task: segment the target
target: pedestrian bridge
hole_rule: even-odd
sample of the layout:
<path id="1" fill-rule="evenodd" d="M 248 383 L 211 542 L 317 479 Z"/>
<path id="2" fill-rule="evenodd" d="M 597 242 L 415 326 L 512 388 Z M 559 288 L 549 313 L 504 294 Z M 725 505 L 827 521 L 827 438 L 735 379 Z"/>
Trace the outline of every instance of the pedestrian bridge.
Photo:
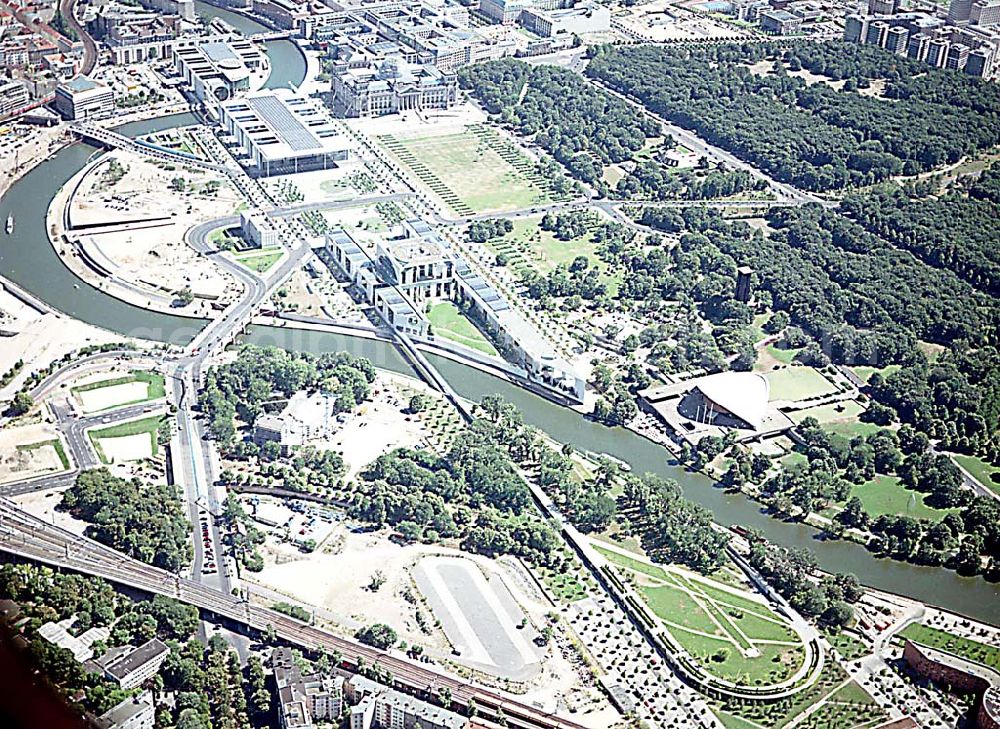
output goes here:
<path id="1" fill-rule="evenodd" d="M 225 165 L 213 163 L 187 153 L 171 149 L 141 140 L 132 138 L 88 122 L 79 122 L 71 125 L 70 130 L 82 139 L 96 143 L 102 146 L 122 149 L 158 159 L 228 174 L 231 172 Z"/>

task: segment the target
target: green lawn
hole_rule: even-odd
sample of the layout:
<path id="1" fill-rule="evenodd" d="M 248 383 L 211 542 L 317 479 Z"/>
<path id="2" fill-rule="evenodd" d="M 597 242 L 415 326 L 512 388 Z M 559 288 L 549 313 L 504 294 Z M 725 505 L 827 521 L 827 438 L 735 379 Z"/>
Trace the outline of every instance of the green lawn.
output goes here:
<path id="1" fill-rule="evenodd" d="M 88 431 L 88 436 L 102 463 L 109 464 L 110 460 L 106 456 L 100 444 L 101 439 L 115 438 L 136 435 L 142 433 L 149 433 L 153 455 L 158 454 L 157 430 L 166 419 L 165 415 L 155 415 L 149 417 Z"/>
<path id="2" fill-rule="evenodd" d="M 722 722 L 727 728 L 738 729 L 780 729 L 794 722 L 799 729 L 858 729 L 875 726 L 887 718 L 871 697 L 852 681 L 844 670 L 836 662 L 828 661 L 815 684 L 786 700 L 773 703 L 715 703 L 714 707 Z M 811 711 L 817 707 L 808 717 L 801 716 L 807 711 Z"/>
<path id="3" fill-rule="evenodd" d="M 834 392 L 836 388 L 826 377 L 813 367 L 799 366 L 792 366 L 777 370 L 773 370 L 765 373 L 770 385 L 770 401 L 787 400 L 795 401 L 819 396 Z"/>
<path id="4" fill-rule="evenodd" d="M 569 266 L 577 256 L 584 256 L 588 259 L 589 265 L 601 274 L 600 278 L 608 287 L 610 293 L 614 296 L 621 279 L 620 272 L 611 270 L 598 256 L 592 233 L 567 241 L 558 239 L 552 231 L 541 230 L 542 215 L 517 219 L 513 221 L 514 229 L 503 237 L 489 241 L 488 246 L 494 253 L 507 255 L 509 261 L 508 265 L 516 269 L 530 268 L 544 275 L 561 265 Z"/>
<path id="5" fill-rule="evenodd" d="M 283 252 L 280 249 L 275 251 L 267 251 L 263 252 L 256 250 L 250 253 L 246 253 L 235 257 L 238 262 L 245 267 L 258 273 L 263 273 L 270 269 L 281 257 Z"/>
<path id="6" fill-rule="evenodd" d="M 93 382 L 71 388 L 71 393 L 75 394 L 135 382 L 143 382 L 147 384 L 147 393 L 145 397 L 111 406 L 102 410 L 111 410 L 148 401 L 160 399 L 166 396 L 164 376 L 157 372 L 142 370 L 133 370 L 127 375 Z"/>
<path id="7" fill-rule="evenodd" d="M 511 142 L 485 125 L 471 125 L 456 133 L 428 136 L 384 135 L 378 140 L 427 187 L 439 197 L 456 213 L 464 215 L 480 212 L 512 210 L 550 202 L 546 181 L 538 176 L 533 163 Z"/>
<path id="8" fill-rule="evenodd" d="M 899 635 L 914 642 L 954 654 L 965 659 L 985 665 L 995 670 L 1000 670 L 1000 646 L 994 646 L 957 636 L 942 630 L 920 624 L 912 624 L 903 630 Z"/>
<path id="9" fill-rule="evenodd" d="M 822 424 L 841 422 L 855 421 L 865 408 L 855 401 L 851 400 L 808 408 L 790 413 L 790 417 L 794 422 L 799 423 L 807 417 L 813 417 Z"/>
<path id="10" fill-rule="evenodd" d="M 557 573 L 547 568 L 539 567 L 538 570 L 545 585 L 554 595 L 556 599 L 565 603 L 570 603 L 578 601 L 588 596 L 589 578 L 580 576 L 569 572 Z"/>
<path id="11" fill-rule="evenodd" d="M 983 460 L 977 457 L 959 454 L 952 454 L 952 458 L 971 474 L 975 479 L 994 492 L 1000 494 L 1000 468 L 995 467 Z"/>
<path id="12" fill-rule="evenodd" d="M 794 632 L 766 605 L 730 591 L 711 580 L 685 576 L 595 545 L 595 549 L 619 567 L 655 580 L 656 584 L 641 584 L 639 590 L 653 613 L 665 622 L 670 634 L 713 675 L 748 685 L 760 685 L 782 681 L 798 668 L 805 654 Z M 746 658 L 740 650 L 756 647 L 762 655 L 752 658 Z"/>
<path id="13" fill-rule="evenodd" d="M 925 494 L 905 488 L 897 477 L 893 476 L 878 475 L 873 479 L 861 485 L 853 485 L 850 496 L 858 496 L 867 512 L 874 517 L 885 514 L 894 515 L 904 515 L 920 518 L 940 519 L 950 511 L 927 506 L 924 502 Z"/>
<path id="14" fill-rule="evenodd" d="M 766 352 L 774 359 L 785 364 L 791 364 L 795 357 L 803 348 L 794 348 L 788 349 L 779 347 L 774 344 L 770 344 L 765 347 Z"/>
<path id="15" fill-rule="evenodd" d="M 872 374 L 879 373 L 884 377 L 900 369 L 900 365 L 890 365 L 880 368 L 869 366 L 855 366 L 850 368 L 858 377 L 867 383 Z"/>
<path id="16" fill-rule="evenodd" d="M 428 316 L 434 334 L 456 342 L 490 355 L 499 356 L 497 350 L 485 335 L 462 312 L 455 304 L 449 301 L 443 301 L 434 305 L 429 312 Z"/>
<path id="17" fill-rule="evenodd" d="M 842 631 L 835 633 L 827 633 L 826 636 L 831 645 L 836 648 L 842 657 L 847 661 L 852 661 L 870 653 L 872 650 L 859 640 L 848 633 Z"/>

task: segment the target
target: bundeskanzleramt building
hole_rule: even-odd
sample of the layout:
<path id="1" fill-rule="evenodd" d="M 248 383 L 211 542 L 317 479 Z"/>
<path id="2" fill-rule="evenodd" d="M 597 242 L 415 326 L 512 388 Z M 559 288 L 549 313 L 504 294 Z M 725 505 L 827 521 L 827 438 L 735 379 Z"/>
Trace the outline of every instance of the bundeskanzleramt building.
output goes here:
<path id="1" fill-rule="evenodd" d="M 95 81 L 86 76 L 82 75 L 74 79 L 60 84 L 56 89 L 54 103 L 56 110 L 67 120 L 81 120 L 108 117 L 115 112 L 114 97 L 111 88 Z"/>
<path id="2" fill-rule="evenodd" d="M 526 379 L 573 401 L 583 402 L 585 381 L 570 364 L 557 355 L 553 344 L 516 310 L 424 221 L 416 219 L 402 223 L 402 234 L 379 241 L 373 251 L 362 246 L 345 230 L 338 229 L 326 234 L 326 249 L 330 259 L 364 295 L 388 325 L 407 336 L 430 339 L 431 330 L 423 309 L 433 302 L 444 300 L 455 301 L 489 334 L 503 352 L 506 360 L 515 366 Z"/>
<path id="3" fill-rule="evenodd" d="M 339 130 L 323 108 L 313 100 L 286 89 L 277 89 L 252 93 L 238 99 L 222 102 L 219 106 L 219 122 L 235 157 L 252 175 L 265 176 L 331 168 L 348 159 L 352 144 Z"/>
<path id="4" fill-rule="evenodd" d="M 346 117 L 373 117 L 410 110 L 433 110 L 448 109 L 456 103 L 458 98 L 458 81 L 455 72 L 443 71 L 430 64 L 416 64 L 408 62 L 396 55 L 360 68 L 350 68 L 339 74 L 334 74 L 332 81 L 333 105 L 335 112 Z"/>

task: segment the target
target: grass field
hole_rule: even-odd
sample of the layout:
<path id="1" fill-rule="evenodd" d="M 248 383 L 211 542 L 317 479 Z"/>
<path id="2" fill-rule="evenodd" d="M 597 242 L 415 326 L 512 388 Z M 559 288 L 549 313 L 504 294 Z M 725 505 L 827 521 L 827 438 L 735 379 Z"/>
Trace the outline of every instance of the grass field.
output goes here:
<path id="1" fill-rule="evenodd" d="M 850 368 L 859 378 L 866 382 L 867 382 L 873 373 L 880 373 L 884 377 L 900 369 L 900 365 L 888 365 L 888 366 L 881 368 L 869 366 L 854 366 Z"/>
<path id="2" fill-rule="evenodd" d="M 547 182 L 537 174 L 534 164 L 511 142 L 489 127 L 476 124 L 451 134 L 428 136 L 403 136 L 387 135 L 379 137 L 379 141 L 425 185 L 459 215 L 517 209 L 552 202 Z"/>
<path id="3" fill-rule="evenodd" d="M 274 251 L 265 251 L 255 250 L 251 252 L 239 255 L 235 257 L 238 262 L 245 267 L 258 273 L 263 273 L 270 269 L 282 256 L 282 251 L 279 249 Z"/>
<path id="4" fill-rule="evenodd" d="M 859 640 L 846 632 L 841 631 L 836 633 L 830 633 L 826 634 L 827 639 L 846 661 L 852 661 L 870 653 L 872 650 Z"/>
<path id="5" fill-rule="evenodd" d="M 799 366 L 793 366 L 765 373 L 770 384 L 770 397 L 771 401 L 785 400 L 796 401 L 825 395 L 836 391 L 836 387 L 821 373 L 813 367 Z"/>
<path id="6" fill-rule="evenodd" d="M 991 465 L 982 459 L 972 456 L 957 454 L 952 454 L 952 458 L 982 484 L 996 493 L 1000 494 L 1000 469 Z"/>
<path id="7" fill-rule="evenodd" d="M 673 569 L 667 570 L 599 546 L 594 547 L 611 562 L 638 576 L 639 590 L 653 613 L 662 620 L 672 636 L 713 675 L 745 685 L 766 685 L 786 680 L 801 664 L 805 654 L 798 637 L 779 616 L 766 605 L 753 599 L 750 593 L 731 591 L 720 583 Z"/>
<path id="8" fill-rule="evenodd" d="M 484 334 L 469 320 L 455 304 L 449 301 L 443 301 L 434 305 L 428 313 L 428 317 L 432 326 L 434 334 L 464 345 L 490 355 L 499 356 L 497 350 Z"/>
<path id="9" fill-rule="evenodd" d="M 874 479 L 860 485 L 853 485 L 850 496 L 858 496 L 867 512 L 873 517 L 885 514 L 894 515 L 904 515 L 920 518 L 940 519 L 951 510 L 941 510 L 925 505 L 924 500 L 925 494 L 905 488 L 896 476 L 877 475 Z"/>
<path id="10" fill-rule="evenodd" d="M 161 373 L 144 370 L 132 370 L 129 375 L 92 382 L 71 388 L 71 393 L 76 394 L 134 382 L 144 382 L 147 386 L 147 393 L 145 397 L 122 403 L 117 403 L 102 410 L 110 410 L 158 399 L 165 397 L 165 378 Z"/>
<path id="11" fill-rule="evenodd" d="M 765 347 L 766 352 L 774 359 L 785 364 L 791 364 L 795 357 L 803 348 L 794 348 L 788 349 L 779 347 L 774 344 L 770 344 Z"/>
<path id="12" fill-rule="evenodd" d="M 515 219 L 513 231 L 501 238 L 490 241 L 487 246 L 495 253 L 508 256 L 508 265 L 517 270 L 529 268 L 545 275 L 560 265 L 569 265 L 577 256 L 586 256 L 590 267 L 596 269 L 601 275 L 601 279 L 608 287 L 610 293 L 614 295 L 620 282 L 620 273 L 610 270 L 607 265 L 599 259 L 592 233 L 567 241 L 560 240 L 550 231 L 542 230 L 540 226 L 542 215 Z"/>
<path id="13" fill-rule="evenodd" d="M 994 646 L 954 635 L 949 632 L 917 623 L 909 626 L 902 631 L 899 635 L 914 642 L 954 654 L 965 659 L 985 665 L 1000 672 L 1000 646 Z"/>
<path id="14" fill-rule="evenodd" d="M 158 453 L 157 430 L 167 417 L 160 415 L 155 415 L 149 417 L 118 424 L 104 428 L 88 431 L 88 436 L 102 463 L 110 463 L 100 443 L 101 439 L 117 438 L 144 433 L 148 433 L 151 441 L 151 450 L 154 456 Z"/>

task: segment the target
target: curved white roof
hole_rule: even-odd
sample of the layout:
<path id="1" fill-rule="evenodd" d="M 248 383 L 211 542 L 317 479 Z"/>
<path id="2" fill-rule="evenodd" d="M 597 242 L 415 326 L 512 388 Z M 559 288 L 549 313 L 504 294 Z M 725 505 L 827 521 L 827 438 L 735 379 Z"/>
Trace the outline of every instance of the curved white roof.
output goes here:
<path id="1" fill-rule="evenodd" d="M 695 386 L 703 396 L 756 428 L 760 426 L 766 414 L 769 400 L 769 383 L 765 376 L 758 373 L 729 371 L 711 375 L 697 380 Z"/>

